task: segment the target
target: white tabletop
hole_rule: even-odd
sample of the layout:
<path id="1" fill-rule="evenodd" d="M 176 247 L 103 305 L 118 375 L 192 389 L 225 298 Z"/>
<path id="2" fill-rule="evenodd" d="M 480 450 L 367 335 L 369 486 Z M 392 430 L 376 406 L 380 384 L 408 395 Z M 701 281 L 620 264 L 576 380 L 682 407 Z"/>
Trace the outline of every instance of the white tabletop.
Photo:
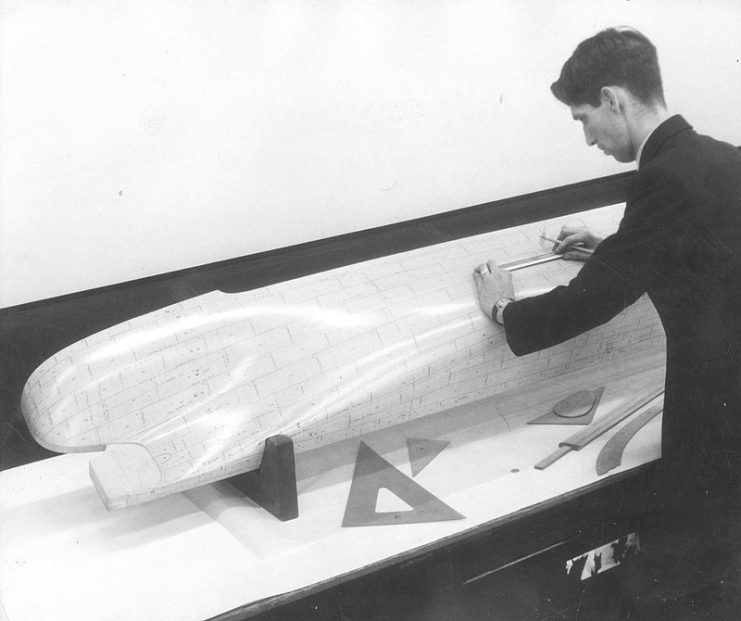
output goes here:
<path id="1" fill-rule="evenodd" d="M 571 391 L 606 386 L 595 420 L 632 395 L 631 386 L 658 361 L 643 359 L 630 368 L 592 370 L 568 376 L 533 393 L 511 395 L 481 401 L 363 436 L 362 441 L 411 478 L 406 439 L 416 437 L 450 441 L 449 445 L 418 474 L 413 480 L 463 515 L 466 519 L 419 524 L 342 528 L 342 522 L 360 440 L 356 438 L 296 455 L 300 516 L 295 520 L 281 523 L 223 481 L 109 513 L 105 510 L 88 477 L 88 461 L 98 453 L 64 455 L 0 472 L 0 614 L 11 621 L 137 619 L 200 620 L 268 598 L 310 587 L 321 582 L 346 579 L 361 571 L 413 555 L 546 501 L 557 502 L 563 496 L 660 457 L 660 416 L 651 421 L 629 442 L 620 467 L 601 477 L 594 472 L 598 452 L 620 425 L 577 452 L 572 452 L 541 472 L 532 467 L 579 428 L 570 425 L 526 425 Z"/>

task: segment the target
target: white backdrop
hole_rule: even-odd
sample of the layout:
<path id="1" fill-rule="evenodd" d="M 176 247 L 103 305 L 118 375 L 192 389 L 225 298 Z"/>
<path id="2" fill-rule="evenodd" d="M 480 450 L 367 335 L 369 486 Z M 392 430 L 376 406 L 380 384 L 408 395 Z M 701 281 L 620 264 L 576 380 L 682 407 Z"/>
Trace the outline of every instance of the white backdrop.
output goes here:
<path id="1" fill-rule="evenodd" d="M 417 1 L 289 0 L 254 1 L 236 0 L 0 0 L 0 306 L 4 307 L 418 217 L 627 170 L 595 149 L 586 149 L 580 127 L 550 94 L 549 86 L 578 42 L 605 26 L 627 24 L 640 28 L 658 45 L 670 111 L 682 113 L 698 130 L 741 145 L 741 3 L 736 0 L 547 0 Z"/>

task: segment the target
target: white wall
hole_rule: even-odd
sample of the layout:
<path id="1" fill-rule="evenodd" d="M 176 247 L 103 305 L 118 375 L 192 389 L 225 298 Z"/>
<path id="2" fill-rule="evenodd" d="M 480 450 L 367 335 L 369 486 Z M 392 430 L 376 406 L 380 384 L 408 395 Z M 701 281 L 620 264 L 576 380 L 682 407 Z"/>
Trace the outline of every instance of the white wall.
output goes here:
<path id="1" fill-rule="evenodd" d="M 626 170 L 594 149 L 585 149 L 581 129 L 548 90 L 576 43 L 607 25 L 631 24 L 644 31 L 658 45 L 670 109 L 684 114 L 699 130 L 741 145 L 741 3 L 736 0 L 537 0 L 459 1 L 245 0 L 0 0 L 0 306 L 8 306 L 426 215 Z"/>

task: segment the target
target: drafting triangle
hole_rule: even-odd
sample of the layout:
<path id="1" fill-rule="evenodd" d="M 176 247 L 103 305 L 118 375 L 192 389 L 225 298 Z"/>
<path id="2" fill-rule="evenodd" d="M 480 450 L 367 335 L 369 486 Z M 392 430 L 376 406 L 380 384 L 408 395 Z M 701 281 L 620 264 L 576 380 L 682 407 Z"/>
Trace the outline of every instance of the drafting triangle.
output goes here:
<path id="1" fill-rule="evenodd" d="M 360 442 L 355 468 L 342 525 L 344 527 L 419 523 L 460 519 L 465 518 L 433 495 L 380 456 L 364 442 Z M 397 496 L 413 509 L 405 511 L 377 512 L 376 508 L 379 490 L 385 488 Z"/>
<path id="2" fill-rule="evenodd" d="M 414 477 L 426 467 L 449 443 L 449 441 L 430 440 L 421 438 L 408 438 L 407 443 L 412 475 Z"/>
<path id="3" fill-rule="evenodd" d="M 556 403 L 548 413 L 528 422 L 528 424 L 586 425 L 590 424 L 593 419 L 604 390 L 604 386 L 592 391 L 580 391 L 569 396 Z"/>
<path id="4" fill-rule="evenodd" d="M 385 487 L 380 487 L 378 492 L 375 510 L 377 513 L 386 512 L 393 512 L 408 511 L 413 509 L 413 507 L 409 506 L 405 501 Z"/>

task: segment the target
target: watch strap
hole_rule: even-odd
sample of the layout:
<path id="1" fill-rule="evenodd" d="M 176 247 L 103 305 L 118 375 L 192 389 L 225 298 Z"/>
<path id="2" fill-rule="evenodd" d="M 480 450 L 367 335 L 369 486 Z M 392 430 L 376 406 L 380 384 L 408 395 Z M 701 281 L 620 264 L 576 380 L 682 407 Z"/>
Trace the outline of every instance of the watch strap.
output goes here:
<path id="1" fill-rule="evenodd" d="M 503 314 L 504 310 L 510 303 L 514 302 L 514 298 L 510 297 L 502 297 L 496 301 L 492 313 L 492 317 L 498 324 L 503 325 L 504 323 Z"/>

